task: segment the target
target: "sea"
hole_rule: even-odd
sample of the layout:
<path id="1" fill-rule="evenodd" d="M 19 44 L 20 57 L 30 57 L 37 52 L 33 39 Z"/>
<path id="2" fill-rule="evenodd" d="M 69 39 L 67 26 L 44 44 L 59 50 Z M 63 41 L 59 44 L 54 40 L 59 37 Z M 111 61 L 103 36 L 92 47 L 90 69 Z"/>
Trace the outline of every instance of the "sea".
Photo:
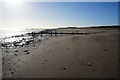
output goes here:
<path id="1" fill-rule="evenodd" d="M 3 29 L 4 28 L 0 29 L 0 44 L 2 42 L 4 38 L 8 38 L 11 39 L 9 37 L 20 35 L 24 34 L 22 35 L 33 32 L 37 32 L 45 30 L 46 29 L 42 29 L 36 28 L 37 29 L 33 28 L 35 29 L 31 28 L 33 29 L 29 28 L 28 29 L 24 28 L 9 28 L 5 29 L 7 28 Z M 10 40 L 9 39 L 9 41 L 10 41 Z"/>

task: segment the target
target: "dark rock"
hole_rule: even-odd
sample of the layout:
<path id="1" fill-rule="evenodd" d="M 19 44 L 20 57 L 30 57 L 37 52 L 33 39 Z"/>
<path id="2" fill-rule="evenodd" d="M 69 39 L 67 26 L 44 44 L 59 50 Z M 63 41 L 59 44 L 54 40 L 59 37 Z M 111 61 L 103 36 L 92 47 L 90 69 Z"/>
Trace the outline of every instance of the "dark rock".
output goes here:
<path id="1" fill-rule="evenodd" d="M 17 56 L 17 54 L 14 55 Z"/>
<path id="2" fill-rule="evenodd" d="M 35 47 L 35 45 L 32 46 Z"/>
<path id="3" fill-rule="evenodd" d="M 88 66 L 92 66 L 92 64 L 88 63 Z"/>
<path id="4" fill-rule="evenodd" d="M 26 54 L 29 54 L 31 52 L 26 52 Z"/>
<path id="5" fill-rule="evenodd" d="M 5 60 L 5 58 L 1 59 L 4 60 Z"/>
<path id="6" fill-rule="evenodd" d="M 14 72 L 11 72 L 12 75 Z"/>
<path id="7" fill-rule="evenodd" d="M 28 52 L 28 50 L 24 50 L 23 52 Z"/>
<path id="8" fill-rule="evenodd" d="M 18 50 L 15 50 L 15 52 L 18 52 Z"/>
<path id="9" fill-rule="evenodd" d="M 15 61 L 13 64 L 15 65 Z"/>
<path id="10" fill-rule="evenodd" d="M 111 50 L 104 49 L 104 51 L 109 51 Z"/>
<path id="11" fill-rule="evenodd" d="M 16 66 L 19 68 L 20 68 L 20 66 Z"/>
<path id="12" fill-rule="evenodd" d="M 62 70 L 66 70 L 66 68 L 65 67 L 61 67 Z"/>

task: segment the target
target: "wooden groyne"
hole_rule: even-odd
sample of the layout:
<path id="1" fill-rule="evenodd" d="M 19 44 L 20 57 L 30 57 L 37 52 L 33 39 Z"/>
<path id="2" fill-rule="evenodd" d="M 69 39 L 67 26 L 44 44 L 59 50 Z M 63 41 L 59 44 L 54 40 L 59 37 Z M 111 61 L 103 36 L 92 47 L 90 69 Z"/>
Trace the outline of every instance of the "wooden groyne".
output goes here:
<path id="1" fill-rule="evenodd" d="M 91 34 L 87 32 L 82 33 L 78 31 L 66 33 L 67 32 L 64 32 L 60 31 L 62 32 L 52 31 L 41 31 L 37 33 L 33 32 L 31 33 L 27 33 L 33 36 L 38 35 L 42 36 L 41 37 L 45 34 L 47 34 L 51 36 L 55 35 L 53 36 L 61 35 L 62 37 L 63 34 L 74 35 L 78 35 L 87 34 Z"/>

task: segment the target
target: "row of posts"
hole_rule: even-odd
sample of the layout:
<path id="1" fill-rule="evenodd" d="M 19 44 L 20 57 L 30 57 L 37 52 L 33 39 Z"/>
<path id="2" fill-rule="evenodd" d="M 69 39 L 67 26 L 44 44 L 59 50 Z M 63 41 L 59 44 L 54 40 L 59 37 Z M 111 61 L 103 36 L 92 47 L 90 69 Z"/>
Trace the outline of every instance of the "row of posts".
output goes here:
<path id="1" fill-rule="evenodd" d="M 54 33 L 55 35 L 56 36 L 59 34 L 62 36 L 64 34 L 74 34 L 72 35 L 77 34 L 79 34 L 78 30 L 75 34 L 75 32 L 69 33 L 63 33 L 61 30 L 60 34 L 59 32 L 58 34 L 56 30 L 53 34 L 53 32 L 52 31 L 48 33 L 47 31 L 47 33 L 43 33 L 43 30 L 42 32 L 41 30 L 40 35 L 42 38 L 43 34 L 50 34 L 52 37 Z M 35 36 L 35 34 L 38 34 L 33 32 L 32 31 L 32 36 Z"/>
<path id="2" fill-rule="evenodd" d="M 50 34 L 52 37 L 54 33 L 56 37 L 58 33 L 57 32 L 56 30 L 53 34 L 52 30 L 49 34 Z M 42 31 L 40 32 L 41 36 L 42 37 L 44 33 Z M 64 33 L 62 31 L 58 34 L 62 34 L 61 35 L 61 37 Z M 73 36 L 75 33 L 76 32 L 72 32 Z M 78 35 L 78 30 L 77 33 Z M 46 34 L 47 34 L 47 33 L 46 32 Z"/>

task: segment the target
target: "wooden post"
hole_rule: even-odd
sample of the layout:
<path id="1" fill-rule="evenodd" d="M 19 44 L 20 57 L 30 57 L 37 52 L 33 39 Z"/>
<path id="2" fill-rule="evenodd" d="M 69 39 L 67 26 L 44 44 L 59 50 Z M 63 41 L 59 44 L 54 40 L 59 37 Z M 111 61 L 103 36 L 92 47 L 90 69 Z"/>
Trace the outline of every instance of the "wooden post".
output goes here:
<path id="1" fill-rule="evenodd" d="M 57 36 L 57 32 L 55 30 L 55 36 Z"/>
<path id="2" fill-rule="evenodd" d="M 51 37 L 52 35 L 52 30 L 51 32 Z"/>
<path id="3" fill-rule="evenodd" d="M 61 32 L 61 37 L 62 35 L 62 30 Z"/>
<path id="4" fill-rule="evenodd" d="M 77 33 L 78 35 L 78 30 Z"/>
<path id="5" fill-rule="evenodd" d="M 74 36 L 74 32 L 73 30 L 73 34 Z"/>
<path id="6" fill-rule="evenodd" d="M 41 32 L 41 38 L 42 36 L 42 30 Z"/>

